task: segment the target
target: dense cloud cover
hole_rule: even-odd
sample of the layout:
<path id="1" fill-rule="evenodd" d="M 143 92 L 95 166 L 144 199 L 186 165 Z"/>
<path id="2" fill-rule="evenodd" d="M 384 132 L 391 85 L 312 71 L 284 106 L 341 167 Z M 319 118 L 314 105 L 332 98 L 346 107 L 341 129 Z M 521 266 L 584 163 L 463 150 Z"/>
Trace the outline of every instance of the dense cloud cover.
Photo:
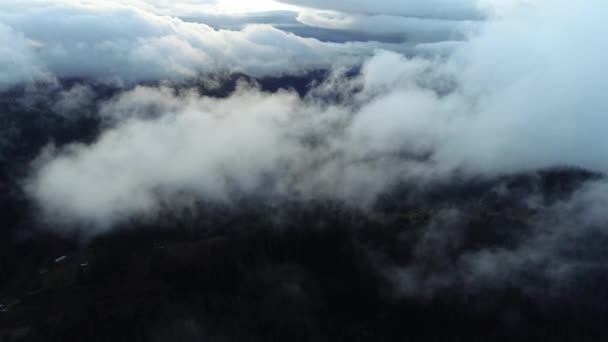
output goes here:
<path id="1" fill-rule="evenodd" d="M 203 74 L 222 72 L 243 72 L 253 76 L 302 73 L 312 70 L 359 64 L 379 48 L 412 53 L 417 43 L 437 43 L 462 40 L 478 29 L 480 17 L 500 7 L 491 2 L 480 4 L 467 1 L 436 4 L 409 3 L 405 6 L 395 2 L 377 4 L 363 1 L 345 6 L 329 2 L 321 7 L 345 12 L 318 11 L 299 7 L 283 6 L 272 1 L 263 1 L 247 6 L 225 1 L 192 2 L 188 1 L 169 2 L 129 0 L 108 2 L 64 0 L 56 1 L 40 0 L 8 1 L 0 3 L 0 37 L 7 52 L 2 54 L 6 66 L 1 75 L 3 87 L 19 82 L 35 80 L 47 80 L 53 77 L 87 77 L 115 83 L 168 79 L 181 80 Z M 304 25 L 300 30 L 319 28 L 330 30 L 325 35 L 331 36 L 332 31 L 349 31 L 354 40 L 376 38 L 383 41 L 405 40 L 407 44 L 381 44 L 376 42 L 339 44 L 323 43 L 313 39 L 302 38 L 286 32 L 295 28 L 294 17 Z M 237 31 L 213 29 L 205 23 L 221 28 L 233 28 Z M 250 12 L 257 6 L 261 6 L 266 12 Z M 316 3 L 298 3 L 298 5 L 318 7 Z M 285 25 L 282 31 L 267 24 Z M 188 23 L 173 15 L 191 18 Z M 376 8 L 372 15 L 366 9 L 370 7 Z M 247 23 L 258 24 L 246 27 Z"/>
<path id="2" fill-rule="evenodd" d="M 608 80 L 604 66 L 607 50 L 588 41 L 599 41 L 604 34 L 598 7 L 606 6 L 589 1 L 575 6 L 565 1 L 550 3 L 539 2 L 536 6 L 484 24 L 483 30 L 446 57 L 406 57 L 394 52 L 379 52 L 363 66 L 360 77 L 350 78 L 337 69 L 331 78 L 314 89 L 303 100 L 291 92 L 265 93 L 250 85 L 243 85 L 230 97 L 219 100 L 203 97 L 193 91 L 177 94 L 169 89 L 139 88 L 121 95 L 103 106 L 101 113 L 111 113 L 114 125 L 90 146 L 77 145 L 51 153 L 43 159 L 31 180 L 30 193 L 57 217 L 69 216 L 111 225 L 118 218 L 152 211 L 166 195 L 190 191 L 203 198 L 224 199 L 229 191 L 278 195 L 327 196 L 359 204 L 371 201 L 375 196 L 396 183 L 415 180 L 432 181 L 443 178 L 457 171 L 469 176 L 502 174 L 561 165 L 575 166 L 603 172 L 608 171 L 608 161 L 603 154 L 608 142 L 600 132 L 606 123 L 605 113 L 608 108 L 602 96 Z M 139 116 L 140 108 L 152 108 L 161 115 L 152 119 Z M 337 95 L 338 101 L 326 101 Z"/>
<path id="3" fill-rule="evenodd" d="M 369 55 L 377 45 L 360 43 L 337 45 L 299 37 L 276 29 L 267 25 L 248 26 L 241 31 L 217 31 L 204 24 L 188 23 L 174 17 L 162 16 L 138 7 L 111 2 L 89 2 L 28 0 L 24 1 L 7 1 L 0 3 L 0 37 L 3 49 L 8 49 L 1 57 L 6 61 L 0 74 L 3 84 L 31 80 L 40 80 L 44 77 L 79 77 L 99 79 L 105 82 L 119 83 L 167 79 L 182 80 L 204 74 L 223 72 L 242 72 L 254 76 L 293 74 L 339 65 L 353 65 L 360 62 L 365 55 Z"/>

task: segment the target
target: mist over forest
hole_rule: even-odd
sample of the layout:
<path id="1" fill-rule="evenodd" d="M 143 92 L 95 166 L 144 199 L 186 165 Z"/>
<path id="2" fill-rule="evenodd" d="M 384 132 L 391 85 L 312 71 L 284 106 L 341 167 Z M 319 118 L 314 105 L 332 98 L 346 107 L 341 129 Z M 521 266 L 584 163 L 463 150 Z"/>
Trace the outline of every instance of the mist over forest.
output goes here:
<path id="1" fill-rule="evenodd" d="M 398 0 L 252 0 L 5 0 L 0 3 L 0 341 L 602 341 L 608 337 L 608 214 L 608 135 L 608 101 L 608 48 L 602 43 L 608 31 L 605 21 L 608 3 L 598 0 Z"/>

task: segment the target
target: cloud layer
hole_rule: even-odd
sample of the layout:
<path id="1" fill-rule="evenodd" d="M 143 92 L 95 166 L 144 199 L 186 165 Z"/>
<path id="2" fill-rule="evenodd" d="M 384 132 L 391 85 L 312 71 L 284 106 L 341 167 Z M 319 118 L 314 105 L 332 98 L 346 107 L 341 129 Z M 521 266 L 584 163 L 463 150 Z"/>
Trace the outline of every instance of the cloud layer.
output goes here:
<path id="1" fill-rule="evenodd" d="M 372 15 L 383 14 L 390 14 L 409 17 L 450 19 L 458 20 L 467 19 L 478 19 L 482 17 L 482 7 L 483 1 L 477 0 L 434 0 L 430 1 L 418 0 L 411 1 L 389 0 L 374 1 L 366 0 L 359 0 L 346 2 L 340 1 L 302 0 L 280 0 L 282 2 L 306 7 L 350 13 L 356 13 Z"/>
<path id="2" fill-rule="evenodd" d="M 408 57 L 396 52 L 380 51 L 363 65 L 359 76 L 350 78 L 343 58 L 327 82 L 316 86 L 305 99 L 291 92 L 264 93 L 253 85 L 241 85 L 237 92 L 224 99 L 211 99 L 193 90 L 141 87 L 121 94 L 101 106 L 100 115 L 113 123 L 92 145 L 77 144 L 54 152 L 50 149 L 38 161 L 27 190 L 48 214 L 67 221 L 91 222 L 106 228 L 126 218 L 152 213 L 169 197 L 185 193 L 199 199 L 223 201 L 236 194 L 312 198 L 327 197 L 358 205 L 370 203 L 379 194 L 398 183 L 415 181 L 420 184 L 446 178 L 456 172 L 471 177 L 511 173 L 561 165 L 570 165 L 608 173 L 608 159 L 603 153 L 608 147 L 602 130 L 608 122 L 603 90 L 608 88 L 608 73 L 604 65 L 608 50 L 598 43 L 607 32 L 601 14 L 606 5 L 591 0 L 574 5 L 566 1 L 544 2 L 483 23 L 479 33 L 446 54 L 429 53 Z M 229 53 L 222 62 L 236 70 L 249 70 L 255 75 L 280 74 L 286 70 L 285 60 L 273 58 L 278 54 L 292 55 L 299 70 L 333 64 L 336 50 L 359 59 L 366 55 L 368 46 L 329 44 L 303 39 L 266 27 L 251 27 L 241 31 L 214 31 L 203 25 L 190 24 L 121 7 L 111 14 L 126 13 L 121 20 L 139 24 L 123 50 L 141 55 L 137 62 L 154 55 L 157 47 L 170 53 L 190 50 L 171 66 L 151 63 L 140 69 L 128 63 L 118 74 L 139 78 L 180 74 L 182 69 L 201 64 L 214 49 L 214 38 Z M 121 46 L 123 38 L 114 38 L 111 24 L 97 41 L 111 42 L 109 52 Z M 21 26 L 31 40 L 49 42 L 38 29 Z M 48 68 L 71 72 L 64 59 L 57 57 L 58 65 L 48 64 Z M 83 70 L 99 77 L 108 65 L 101 64 Z M 18 13 L 2 14 L 16 26 Z M 79 49 L 69 35 L 64 46 Z M 155 63 L 174 63 L 170 59 L 154 58 Z M 143 51 L 133 50 L 130 44 L 141 44 Z M 199 51 L 196 44 L 212 44 Z M 201 30 L 209 34 L 199 41 Z M 71 10 L 87 13 L 87 8 Z M 192 48 L 180 49 L 182 43 Z"/>
<path id="3" fill-rule="evenodd" d="M 20 82 L 39 79 L 43 76 L 94 78 L 108 82 L 133 82 L 166 79 L 181 80 L 207 73 L 230 72 L 242 72 L 254 76 L 303 73 L 311 70 L 331 68 L 335 64 L 352 64 L 360 62 L 362 56 L 371 54 L 375 44 L 356 44 L 342 45 L 322 43 L 314 39 L 306 39 L 264 25 L 250 26 L 240 31 L 215 30 L 205 24 L 187 23 L 174 17 L 162 16 L 138 7 L 123 5 L 116 2 L 103 2 L 26 0 L 28 1 L 6 1 L 0 4 L 0 38 L 6 51 L 1 57 L 4 61 L 0 76 L 5 86 Z"/>

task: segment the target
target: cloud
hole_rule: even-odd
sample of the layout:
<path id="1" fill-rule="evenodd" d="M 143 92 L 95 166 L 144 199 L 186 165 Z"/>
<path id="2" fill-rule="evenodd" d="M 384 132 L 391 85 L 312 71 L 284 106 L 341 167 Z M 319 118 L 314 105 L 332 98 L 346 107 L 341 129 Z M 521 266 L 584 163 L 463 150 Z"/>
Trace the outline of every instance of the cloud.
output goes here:
<path id="1" fill-rule="evenodd" d="M 52 106 L 53 111 L 61 115 L 67 115 L 71 116 L 82 117 L 86 115 L 91 105 L 95 104 L 96 95 L 95 91 L 88 85 L 76 84 L 69 89 L 61 91 L 58 95 L 58 98 Z"/>
<path id="2" fill-rule="evenodd" d="M 175 16 L 192 16 L 207 15 L 211 14 L 215 15 L 228 17 L 233 16 L 246 16 L 262 12 L 283 11 L 291 11 L 296 9 L 295 7 L 277 2 L 273 0 L 238 1 L 232 0 L 179 0 L 175 1 L 167 0 L 118 0 L 119 2 L 142 8 L 157 14 Z"/>
<path id="3" fill-rule="evenodd" d="M 400 160 L 395 155 L 396 149 L 368 152 L 360 149 L 366 142 L 359 138 L 358 125 L 344 127 L 353 114 L 352 110 L 341 106 L 326 105 L 313 99 L 303 100 L 294 92 L 263 93 L 254 85 L 240 84 L 236 92 L 226 99 L 203 98 L 194 90 L 141 87 L 124 93 L 102 105 L 100 113 L 111 125 L 92 145 L 75 144 L 59 150 L 50 147 L 40 156 L 26 190 L 40 204 L 47 217 L 62 223 L 89 223 L 100 229 L 106 229 L 129 218 L 153 216 L 164 202 L 170 202 L 175 195 L 185 194 L 206 201 L 229 202 L 241 196 L 254 196 L 303 199 L 326 198 L 347 200 L 351 203 L 365 204 L 401 176 L 410 176 L 413 170 L 406 172 L 407 166 L 415 166 L 416 161 Z M 374 93 L 381 89 L 374 83 L 373 64 L 365 69 L 370 89 L 364 91 Z"/>
<path id="4" fill-rule="evenodd" d="M 359 0 L 346 2 L 340 1 L 302 0 L 281 0 L 281 2 L 302 6 L 326 10 L 331 10 L 346 13 L 355 13 L 371 15 L 386 14 L 408 17 L 452 19 L 458 20 L 467 19 L 478 19 L 482 17 L 482 1 L 474 0 L 435 0 L 431 1 L 417 0 L 413 1 L 387 0 L 376 1 L 364 0 Z"/>
<path id="5" fill-rule="evenodd" d="M 601 99 L 600 90 L 608 86 L 605 75 L 608 71 L 601 63 L 608 53 L 607 48 L 591 46 L 588 42 L 597 40 L 607 32 L 608 27 L 602 25 L 597 10 L 607 5 L 593 1 L 575 4 L 564 1 L 551 2 L 540 2 L 536 8 L 520 12 L 514 16 L 489 23 L 483 33 L 457 52 L 451 62 L 452 74 L 458 74 L 460 86 L 459 96 L 464 97 L 471 107 L 457 120 L 464 120 L 458 134 L 442 154 L 445 160 L 457 155 L 472 162 L 474 168 L 496 171 L 517 170 L 561 164 L 575 165 L 604 172 L 608 170 L 607 159 L 595 152 L 604 148 L 608 142 L 596 129 L 606 123 L 606 102 Z M 590 22 L 597 23 L 591 29 Z"/>
<path id="6" fill-rule="evenodd" d="M 534 190 L 518 193 L 512 188 L 505 187 L 495 193 L 486 193 L 484 198 L 475 207 L 461 198 L 449 208 L 434 211 L 429 222 L 421 227 L 413 227 L 407 232 L 396 236 L 400 245 L 412 251 L 405 261 L 375 249 L 370 251 L 378 269 L 395 287 L 395 295 L 401 297 L 432 298 L 448 291 L 474 296 L 487 290 L 516 289 L 526 296 L 540 300 L 560 298 L 568 300 L 570 296 L 576 296 L 582 284 L 597 281 L 597 276 L 605 273 L 606 254 L 602 247 L 608 239 L 605 215 L 601 212 L 608 202 L 608 193 L 605 180 L 587 181 L 578 191 L 562 199 L 542 200 L 546 193 Z"/>
<path id="7" fill-rule="evenodd" d="M 368 34 L 382 35 L 388 38 L 397 36 L 410 42 L 427 43 L 465 40 L 470 35 L 476 32 L 485 20 L 506 15 L 530 4 L 534 0 L 518 0 L 496 1 L 492 0 L 436 1 L 374 1 L 360 0 L 355 2 L 291 0 L 285 2 L 298 4 L 305 7 L 299 10 L 298 20 L 305 25 L 327 29 L 353 31 Z"/>
<path id="8" fill-rule="evenodd" d="M 183 192 L 220 201 L 231 193 L 329 197 L 357 204 L 372 202 L 375 196 L 398 182 L 432 182 L 458 171 L 470 177 L 510 173 L 561 165 L 571 165 L 608 173 L 608 160 L 603 153 L 608 147 L 602 128 L 606 126 L 608 107 L 602 92 L 608 87 L 605 63 L 608 48 L 587 42 L 601 40 L 606 30 L 599 8 L 607 5 L 590 1 L 576 5 L 563 1 L 541 4 L 486 23 L 480 33 L 444 57 L 406 57 L 395 52 L 380 52 L 365 64 L 359 77 L 345 77 L 337 68 L 332 78 L 315 89 L 304 100 L 289 92 L 264 93 L 247 85 L 226 99 L 215 100 L 190 92 L 139 88 L 107 103 L 102 112 L 114 115 L 115 125 L 91 145 L 76 145 L 57 151 L 39 163 L 30 180 L 30 195 L 55 216 L 97 222 L 107 226 L 122 218 L 154 211 L 164 197 Z M 252 55 L 241 66 L 276 73 L 283 69 L 283 61 L 274 59 L 276 45 L 293 54 L 305 44 L 321 44 L 316 41 L 300 40 L 270 29 L 253 27 L 242 32 L 221 33 L 228 42 L 248 37 L 229 50 L 236 56 Z M 310 49 L 310 60 L 331 59 L 323 50 Z M 263 45 L 267 51 L 254 52 Z"/>
<path id="9" fill-rule="evenodd" d="M 67 213 L 71 219 L 90 221 L 104 225 L 134 214 L 145 215 L 156 210 L 163 193 L 175 194 L 181 191 L 199 193 L 212 200 L 222 201 L 226 196 L 229 184 L 243 191 L 253 191 L 267 172 L 271 173 L 281 154 L 279 131 L 275 128 L 284 118 L 278 108 L 290 108 L 297 99 L 295 95 L 271 96 L 255 92 L 249 92 L 234 96 L 229 102 L 198 97 L 192 94 L 175 97 L 166 89 L 137 88 L 112 104 L 112 111 L 128 110 L 133 105 L 161 106 L 163 117 L 153 120 L 135 118 L 125 121 L 118 127 L 103 134 L 93 146 L 75 145 L 57 154 L 50 152 L 51 161 L 43 165 L 31 190 L 49 213 L 55 214 L 60 222 Z M 247 112 L 238 115 L 247 106 Z"/>
<path id="10" fill-rule="evenodd" d="M 468 20 L 448 20 L 432 18 L 405 17 L 401 16 L 384 14 L 378 15 L 344 14 L 332 12 L 307 10 L 300 12 L 297 18 L 300 22 L 306 25 L 328 29 L 339 30 L 350 30 L 381 35 L 393 36 L 397 35 L 410 42 L 436 42 L 454 40 L 463 40 L 478 28 L 480 22 Z"/>
<path id="11" fill-rule="evenodd" d="M 151 81 L 163 79 L 181 80 L 195 77 L 199 74 L 225 72 L 241 72 L 256 76 L 303 73 L 312 70 L 329 68 L 335 64 L 357 64 L 363 56 L 370 55 L 376 44 L 357 44 L 343 45 L 323 43 L 316 40 L 303 38 L 263 25 L 248 26 L 241 31 L 215 30 L 205 24 L 187 23 L 174 17 L 162 16 L 138 7 L 123 5 L 117 2 L 54 1 L 28 0 L 24 1 L 7 1 L 0 4 L 0 36 L 6 43 L 7 52 L 2 58 L 18 66 L 2 70 L 3 82 L 7 84 L 39 79 L 50 74 L 61 77 L 93 78 L 107 82 L 128 82 Z"/>
<path id="12" fill-rule="evenodd" d="M 207 4 L 180 2 L 171 5 L 164 2 L 118 1 L 101 2 L 77 0 L 32 0 L 20 1 L 8 0 L 0 4 L 0 35 L 8 51 L 2 55 L 6 62 L 2 65 L 17 65 L 2 71 L 4 88 L 18 83 L 47 80 L 53 77 L 68 78 L 91 78 L 116 84 L 169 79 L 177 81 L 194 78 L 202 74 L 242 72 L 257 77 L 284 74 L 301 74 L 312 70 L 327 69 L 346 65 L 357 66 L 379 48 L 402 52 L 411 51 L 418 44 L 461 40 L 476 30 L 477 24 L 471 21 L 402 17 L 394 13 L 369 16 L 356 12 L 341 15 L 301 10 L 299 15 L 294 12 L 217 13 L 202 9 L 226 5 L 214 2 Z M 285 31 L 306 32 L 305 28 L 294 29 L 296 14 L 301 23 L 330 30 L 319 34 L 321 38 L 330 35 L 342 37 L 335 32 L 343 31 L 352 33 L 335 41 L 362 40 L 376 40 L 396 43 L 363 42 L 342 44 L 322 42 L 315 39 L 300 37 Z M 200 8 L 203 12 L 178 10 L 184 6 Z M 188 13 L 188 22 L 171 15 Z M 231 30 L 212 28 L 203 22 Z M 408 44 L 396 44 L 405 39 Z M 314 30 L 306 36 L 315 36 Z M 268 5 L 264 8 L 281 8 Z M 277 30 L 269 24 L 277 25 Z"/>
<path id="13" fill-rule="evenodd" d="M 299 22 L 296 20 L 297 16 L 297 12 L 287 11 L 267 11 L 265 12 L 260 12 L 240 14 L 228 14 L 208 13 L 196 14 L 190 13 L 181 15 L 179 18 L 187 22 L 194 22 L 203 23 L 216 29 L 241 30 L 248 25 L 255 24 L 263 24 L 275 27 L 287 27 L 298 26 Z"/>
<path id="14" fill-rule="evenodd" d="M 465 254 L 460 262 L 466 272 L 465 279 L 472 285 L 495 288 L 499 285 L 517 284 L 525 291 L 534 296 L 561 296 L 565 293 L 570 293 L 578 286 L 574 279 L 580 279 L 604 272 L 606 256 L 601 247 L 608 238 L 608 230 L 605 229 L 607 221 L 601 211 L 608 202 L 608 190 L 605 179 L 587 183 L 569 198 L 544 207 L 537 203 L 534 208 L 541 213 L 533 221 L 533 225 L 520 242 L 513 248 L 504 248 L 488 249 L 469 254 Z"/>
<path id="15" fill-rule="evenodd" d="M 35 50 L 36 44 L 18 32 L 14 31 L 11 27 L 4 25 L 0 22 L 0 88 L 17 83 L 25 82 L 48 77 L 45 68 L 36 58 Z"/>

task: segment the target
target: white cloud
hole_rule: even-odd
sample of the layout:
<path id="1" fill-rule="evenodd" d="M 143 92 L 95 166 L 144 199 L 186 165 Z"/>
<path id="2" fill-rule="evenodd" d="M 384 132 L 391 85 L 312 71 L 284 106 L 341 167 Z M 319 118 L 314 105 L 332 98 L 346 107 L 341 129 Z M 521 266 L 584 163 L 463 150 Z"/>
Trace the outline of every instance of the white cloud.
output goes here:
<path id="1" fill-rule="evenodd" d="M 158 14 L 176 16 L 194 16 L 204 14 L 227 15 L 240 15 L 259 12 L 275 11 L 296 10 L 296 7 L 280 3 L 273 0 L 251 0 L 247 1 L 233 0 L 132 0 L 116 0 L 123 3 L 140 7 Z"/>
<path id="2" fill-rule="evenodd" d="M 9 27 L 0 23 L 0 88 L 17 83 L 30 81 L 47 77 L 44 66 L 36 59 L 35 50 L 35 43 L 29 40 L 23 35 Z"/>
<path id="3" fill-rule="evenodd" d="M 337 63 L 346 64 L 359 62 L 362 56 L 371 53 L 375 44 L 341 45 L 323 43 L 313 39 L 300 38 L 265 25 L 250 26 L 241 31 L 217 31 L 204 24 L 186 23 L 174 17 L 160 16 L 137 7 L 122 5 L 116 2 L 106 2 L 25 0 L 21 1 L 7 1 L 0 4 L 0 34 L 9 50 L 2 57 L 20 65 L 2 70 L 4 80 L 20 81 L 39 78 L 42 70 L 60 77 L 89 77 L 111 82 L 191 78 L 201 73 L 242 72 L 255 76 L 274 75 L 288 73 L 296 74 L 315 69 L 328 68 Z"/>
<path id="4" fill-rule="evenodd" d="M 106 225 L 125 216 L 145 215 L 155 210 L 163 193 L 173 195 L 181 191 L 199 193 L 210 199 L 221 200 L 225 198 L 229 182 L 234 181 L 233 186 L 243 191 L 251 191 L 257 187 L 265 173 L 272 172 L 282 152 L 280 137 L 281 131 L 276 128 L 286 118 L 288 111 L 277 110 L 281 108 L 294 108 L 297 97 L 291 94 L 271 95 L 247 91 L 227 101 L 199 97 L 193 94 L 175 97 L 167 90 L 138 88 L 120 97 L 119 101 L 110 103 L 109 111 L 128 111 L 141 105 L 160 106 L 165 115 L 155 120 L 132 118 L 122 123 L 115 129 L 108 131 L 92 146 L 75 145 L 55 156 L 39 170 L 38 179 L 31 188 L 36 197 L 56 219 L 76 219 Z"/>
<path id="5" fill-rule="evenodd" d="M 216 22 L 228 18 L 241 18 L 253 15 L 240 12 L 220 12 L 220 8 L 235 6 L 227 1 L 211 1 L 203 3 L 188 1 L 169 2 L 157 1 L 148 2 L 133 0 L 94 1 L 78 0 L 6 0 L 0 4 L 0 36 L 7 51 L 3 53 L 4 65 L 16 65 L 1 71 L 4 87 L 15 83 L 42 79 L 52 76 L 93 78 L 108 82 L 133 82 L 166 79 L 180 80 L 194 77 L 202 73 L 242 72 L 255 76 L 302 73 L 311 70 L 358 64 L 378 47 L 399 51 L 406 51 L 419 42 L 439 42 L 463 38 L 476 28 L 477 24 L 467 21 L 421 18 L 404 18 L 393 12 L 376 16 L 367 16 L 356 11 L 358 7 L 353 4 L 353 14 L 332 16 L 302 9 L 298 18 L 305 24 L 333 29 L 358 31 L 376 34 L 400 35 L 408 39 L 408 44 L 353 43 L 343 44 L 322 43 L 314 39 L 306 39 L 263 25 L 251 25 L 239 31 L 215 30 L 204 24 L 186 22 L 166 14 L 186 14 L 196 17 L 196 13 L 216 16 Z M 252 5 L 252 9 L 283 9 L 271 1 Z M 278 18 L 278 14 L 267 14 Z"/>
<path id="6" fill-rule="evenodd" d="M 92 145 L 72 147 L 41 163 L 31 180 L 30 193 L 49 211 L 77 219 L 111 223 L 120 217 L 152 211 L 162 196 L 185 191 L 206 198 L 221 199 L 228 191 L 226 180 L 241 191 L 304 196 L 325 196 L 364 202 L 397 181 L 410 180 L 429 181 L 458 169 L 469 175 L 506 173 L 567 164 L 608 173 L 608 140 L 602 129 L 608 125 L 608 106 L 603 93 L 608 88 L 607 49 L 600 43 L 608 30 L 602 15 L 608 7 L 604 2 L 587 1 L 574 4 L 561 0 L 538 5 L 486 23 L 478 36 L 461 45 L 450 55 L 442 58 L 406 57 L 394 52 L 380 52 L 365 64 L 360 78 L 352 80 L 337 76 L 302 100 L 289 93 L 265 94 L 247 88 L 224 100 L 212 100 L 195 95 L 175 96 L 163 90 L 139 89 L 109 103 L 105 112 L 118 113 L 118 124 Z M 252 28 L 243 32 L 224 33 L 226 41 L 245 39 L 241 44 L 231 45 L 233 55 L 244 56 L 262 46 L 269 46 L 242 66 L 276 72 L 274 42 L 288 51 L 299 51 L 301 42 L 279 33 L 272 34 Z M 330 105 L 323 100 L 330 94 L 341 93 L 342 102 Z M 312 49 L 306 59 L 331 58 L 321 50 Z M 160 113 L 158 118 L 141 118 L 142 108 Z M 276 182 L 268 186 L 268 177 Z M 362 89 L 354 95 L 351 89 Z"/>

